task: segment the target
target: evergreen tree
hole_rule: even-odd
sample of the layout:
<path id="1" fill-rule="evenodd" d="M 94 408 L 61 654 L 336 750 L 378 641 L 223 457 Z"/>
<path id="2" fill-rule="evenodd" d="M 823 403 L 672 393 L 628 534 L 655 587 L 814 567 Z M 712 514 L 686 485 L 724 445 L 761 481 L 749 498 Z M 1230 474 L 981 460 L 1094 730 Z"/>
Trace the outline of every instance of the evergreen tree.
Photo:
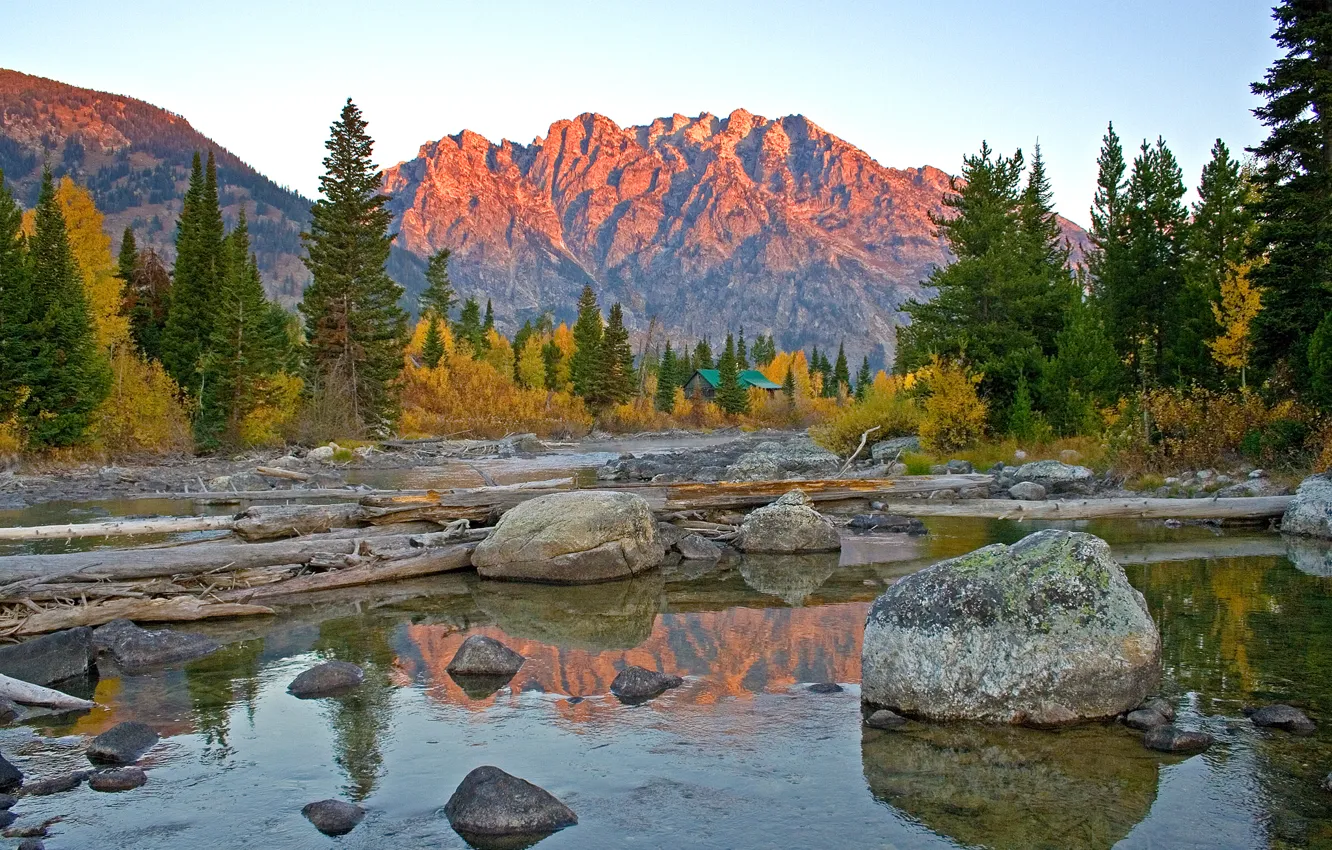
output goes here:
<path id="1" fill-rule="evenodd" d="M 14 416 L 25 392 L 24 386 L 33 344 L 30 334 L 31 308 L 31 284 L 24 254 L 24 241 L 22 233 L 22 212 L 5 184 L 3 171 L 0 169 L 0 423 Z"/>
<path id="2" fill-rule="evenodd" d="M 432 313 L 427 320 L 428 326 L 422 349 L 422 358 L 426 366 L 433 369 L 438 367 L 446 353 L 439 327 L 440 320 Z"/>
<path id="3" fill-rule="evenodd" d="M 1008 424 L 1008 433 L 1020 441 L 1026 442 L 1032 440 L 1036 433 L 1037 418 L 1027 380 L 1025 375 L 1019 378 L 1014 397 L 1009 413 Z"/>
<path id="4" fill-rule="evenodd" d="M 466 341 L 471 348 L 473 359 L 479 359 L 486 349 L 480 306 L 476 298 L 468 298 L 464 303 L 459 320 L 455 325 L 454 331 L 456 339 Z"/>
<path id="5" fill-rule="evenodd" d="M 693 365 L 695 370 L 702 369 L 712 369 L 716 367 L 713 358 L 713 353 L 708 339 L 705 337 L 696 344 L 693 357 L 694 361 Z"/>
<path id="6" fill-rule="evenodd" d="M 1274 38 L 1285 52 L 1252 89 L 1267 102 L 1253 111 L 1268 130 L 1268 137 L 1253 150 L 1261 164 L 1255 176 L 1258 230 L 1253 253 L 1267 262 L 1253 272 L 1254 283 L 1264 290 L 1262 311 L 1254 321 L 1254 364 L 1260 369 L 1286 372 L 1299 392 L 1310 389 L 1310 372 L 1307 357 L 1310 338 L 1332 308 L 1332 62 L 1332 6 L 1320 0 L 1282 0 L 1273 11 L 1277 26 Z"/>
<path id="7" fill-rule="evenodd" d="M 866 400 L 869 391 L 872 384 L 872 374 L 867 355 L 862 359 L 862 363 L 856 378 L 855 391 L 855 398 L 857 402 L 862 402 Z"/>
<path id="8" fill-rule="evenodd" d="M 782 391 L 787 400 L 789 406 L 794 408 L 795 404 L 795 392 L 796 388 L 793 368 L 788 367 L 782 386 Z"/>
<path id="9" fill-rule="evenodd" d="M 179 386 L 193 397 L 197 407 L 199 395 L 205 390 L 202 365 L 212 333 L 216 299 L 224 269 L 224 230 L 219 204 L 215 156 L 209 152 L 206 169 L 201 167 L 200 156 L 196 153 L 176 237 L 177 254 L 171 300 L 161 341 L 163 366 Z"/>
<path id="10" fill-rule="evenodd" d="M 429 311 L 441 320 L 448 321 L 453 306 L 457 301 L 456 294 L 452 286 L 448 270 L 448 263 L 452 252 L 448 249 L 442 249 L 429 257 L 425 274 L 427 286 L 419 298 L 419 307 L 423 318 Z"/>
<path id="11" fill-rule="evenodd" d="M 636 382 L 632 351 L 627 330 L 624 325 L 621 305 L 617 301 L 611 308 L 602 341 L 600 364 L 600 400 L 607 404 L 623 404 L 633 397 Z"/>
<path id="12" fill-rule="evenodd" d="M 843 344 L 839 344 L 839 350 L 833 372 L 833 395 L 836 396 L 844 387 L 848 394 L 851 390 L 851 377 L 849 371 L 849 366 Z"/>
<path id="13" fill-rule="evenodd" d="M 750 365 L 749 360 L 749 355 L 747 351 L 743 327 L 741 327 L 736 346 L 736 356 L 738 367 L 742 370 L 749 369 Z"/>
<path id="14" fill-rule="evenodd" d="M 1110 326 L 1125 328 L 1134 305 L 1125 298 L 1125 293 L 1132 289 L 1128 239 L 1128 183 L 1126 177 L 1127 167 L 1121 141 L 1110 123 L 1098 159 L 1097 189 L 1091 213 L 1092 226 L 1089 233 L 1093 247 L 1088 256 L 1088 267 L 1099 312 Z M 1119 360 L 1126 359 L 1136 346 L 1127 335 L 1120 333 L 1113 337 Z"/>
<path id="15" fill-rule="evenodd" d="M 144 358 L 161 360 L 162 355 L 162 339 L 169 312 L 172 283 L 171 277 L 165 265 L 155 251 L 150 248 L 140 251 L 133 268 L 133 275 L 124 290 L 124 311 L 128 317 L 130 334 L 135 347 Z"/>
<path id="16" fill-rule="evenodd" d="M 822 356 L 816 344 L 814 345 L 811 353 L 808 359 L 809 368 L 811 373 L 816 372 L 823 373 L 822 362 Z"/>
<path id="17" fill-rule="evenodd" d="M 716 403 L 725 412 L 733 415 L 748 413 L 748 393 L 739 380 L 739 372 L 734 339 L 728 333 L 722 355 L 718 361 L 719 381 L 715 397 Z"/>
<path id="18" fill-rule="evenodd" d="M 1113 342 L 1106 329 L 1099 302 L 1079 300 L 1069 305 L 1063 328 L 1056 340 L 1056 354 L 1045 362 L 1042 369 L 1039 395 L 1050 424 L 1058 433 L 1067 435 L 1096 433 L 1099 429 L 1098 408 L 1112 405 L 1119 394 L 1123 377 Z"/>
<path id="19" fill-rule="evenodd" d="M 313 205 L 310 233 L 303 235 L 309 254 L 305 261 L 313 276 L 299 307 L 305 317 L 312 382 L 344 412 L 349 426 L 359 431 L 382 431 L 391 425 L 398 413 L 396 386 L 402 367 L 401 353 L 406 334 L 406 314 L 397 306 L 403 290 L 384 272 L 393 236 L 387 231 L 393 215 L 385 208 L 387 197 L 379 193 L 383 175 L 372 162 L 372 143 L 360 110 L 348 99 L 330 133 L 320 186 L 323 197 Z"/>
<path id="20" fill-rule="evenodd" d="M 655 407 L 662 412 L 669 413 L 673 411 L 675 398 L 675 390 L 681 383 L 678 373 L 676 357 L 668 340 L 659 364 L 655 400 Z"/>
<path id="21" fill-rule="evenodd" d="M 599 378 L 602 372 L 601 353 L 603 333 L 602 315 L 595 294 L 589 285 L 585 285 L 578 303 L 578 316 L 573 331 L 575 350 L 570 361 L 570 376 L 575 393 L 586 399 L 592 400 L 600 396 Z"/>
<path id="22" fill-rule="evenodd" d="M 122 285 L 126 288 L 132 285 L 138 261 L 138 250 L 132 227 L 128 226 L 124 229 L 121 245 L 118 256 L 118 269 L 117 276 L 122 280 Z"/>
<path id="23" fill-rule="evenodd" d="M 488 338 L 489 332 L 495 328 L 494 312 L 491 300 L 488 298 L 485 310 L 483 326 L 482 325 L 483 336 L 483 340 Z"/>
<path id="24" fill-rule="evenodd" d="M 560 367 L 563 359 L 563 353 L 557 344 L 552 340 L 544 344 L 541 351 L 544 366 L 545 388 L 550 391 L 556 391 L 561 389 L 559 378 Z"/>
<path id="25" fill-rule="evenodd" d="M 31 448 L 71 446 L 85 440 L 93 413 L 110 392 L 110 369 L 97 345 L 95 331 L 83 289 L 82 276 L 70 247 L 64 218 L 56 199 L 52 177 L 48 169 L 43 176 L 35 217 L 34 232 L 28 245 L 30 270 L 29 334 L 30 346 L 24 380 L 29 394 L 19 409 Z"/>
<path id="26" fill-rule="evenodd" d="M 1208 308 L 1190 302 L 1184 289 L 1183 254 L 1187 214 L 1182 202 L 1185 191 L 1180 168 L 1163 139 L 1153 144 L 1143 143 L 1139 156 L 1135 158 L 1129 183 L 1128 235 L 1129 285 L 1122 297 L 1125 301 L 1118 314 L 1117 332 L 1129 334 L 1136 343 L 1136 351 L 1127 351 L 1144 386 L 1163 381 L 1182 385 L 1195 376 L 1188 366 L 1199 356 L 1207 356 L 1201 339 L 1190 339 L 1183 334 L 1187 315 Z"/>

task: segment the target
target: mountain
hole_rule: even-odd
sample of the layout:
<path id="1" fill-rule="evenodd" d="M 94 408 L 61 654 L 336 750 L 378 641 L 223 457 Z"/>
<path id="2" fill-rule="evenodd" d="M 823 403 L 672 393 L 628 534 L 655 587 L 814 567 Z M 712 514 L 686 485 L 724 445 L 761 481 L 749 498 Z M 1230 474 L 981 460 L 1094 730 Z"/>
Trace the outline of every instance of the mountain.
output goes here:
<path id="1" fill-rule="evenodd" d="M 56 176 L 69 175 L 88 186 L 117 243 L 125 225 L 133 226 L 140 244 L 153 247 L 170 260 L 174 259 L 175 222 L 180 212 L 194 151 L 216 153 L 224 219 L 233 224 L 243 202 L 249 219 L 250 239 L 269 293 L 288 306 L 295 304 L 310 276 L 299 259 L 303 250 L 299 236 L 309 217 L 310 201 L 272 182 L 230 152 L 193 129 L 183 117 L 132 98 L 99 92 L 0 68 L 0 168 L 22 204 L 34 205 L 44 162 L 48 162 Z"/>
<path id="2" fill-rule="evenodd" d="M 643 330 L 655 316 L 674 340 L 709 334 L 716 343 L 728 330 L 775 334 L 780 347 L 836 347 L 843 339 L 854 362 L 866 353 L 877 364 L 891 359 L 903 302 L 928 295 L 921 282 L 951 255 L 928 218 L 941 212 L 950 177 L 935 167 L 891 169 L 799 114 L 773 120 L 738 109 L 724 119 L 707 113 L 691 118 L 679 114 L 641 126 L 621 127 L 607 117 L 591 113 L 557 123 L 530 144 L 494 143 L 469 130 L 422 146 L 416 158 L 385 170 L 385 184 L 399 233 L 397 245 L 420 259 L 441 248 L 452 249 L 451 274 L 459 292 L 493 299 L 500 326 L 509 328 L 548 309 L 568 320 L 583 284 L 592 284 L 604 306 L 619 300 L 632 327 Z M 1063 225 L 1079 257 L 1087 237 L 1066 220 Z M 413 269 L 399 268 L 400 280 L 413 289 L 422 285 Z"/>

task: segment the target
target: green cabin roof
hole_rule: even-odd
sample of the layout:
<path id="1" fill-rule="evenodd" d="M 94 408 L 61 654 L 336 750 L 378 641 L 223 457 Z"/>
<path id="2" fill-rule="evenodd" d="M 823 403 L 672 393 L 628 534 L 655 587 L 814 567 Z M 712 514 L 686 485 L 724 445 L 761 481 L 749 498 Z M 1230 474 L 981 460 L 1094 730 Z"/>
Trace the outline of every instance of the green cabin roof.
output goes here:
<path id="1" fill-rule="evenodd" d="M 741 386 L 750 387 L 755 387 L 766 390 L 780 390 L 781 386 L 769 380 L 760 372 L 756 370 L 744 370 L 739 373 L 738 378 Z M 720 387 L 720 374 L 718 369 L 698 369 L 695 374 L 702 377 L 713 389 Z"/>

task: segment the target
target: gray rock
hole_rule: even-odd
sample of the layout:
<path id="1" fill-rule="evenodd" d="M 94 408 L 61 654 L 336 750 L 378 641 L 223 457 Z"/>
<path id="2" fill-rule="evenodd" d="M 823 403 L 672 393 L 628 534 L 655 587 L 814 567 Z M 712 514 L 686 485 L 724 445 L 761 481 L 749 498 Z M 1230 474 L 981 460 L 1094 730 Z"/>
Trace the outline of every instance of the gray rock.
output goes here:
<path id="1" fill-rule="evenodd" d="M 66 679 L 85 676 L 92 667 L 94 659 L 91 627 L 79 627 L 44 635 L 16 644 L 0 647 L 0 673 L 33 684 L 48 686 Z"/>
<path id="2" fill-rule="evenodd" d="M 1164 752 L 1181 753 L 1199 753 L 1210 747 L 1213 742 L 1212 736 L 1202 732 L 1182 730 L 1172 724 L 1165 724 L 1149 730 L 1143 735 L 1143 744 L 1150 749 Z"/>
<path id="3" fill-rule="evenodd" d="M 1332 793 L 1332 773 L 1329 773 L 1320 784 L 1321 789 L 1326 792 Z"/>
<path id="4" fill-rule="evenodd" d="M 24 711 L 18 704 L 6 698 L 0 698 L 0 724 L 7 724 L 13 722 L 23 715 Z"/>
<path id="5" fill-rule="evenodd" d="M 132 764 L 159 741 L 159 736 L 152 728 L 143 723 L 131 721 L 121 723 L 95 737 L 88 746 L 87 755 L 90 761 L 101 764 L 124 765 Z"/>
<path id="6" fill-rule="evenodd" d="M 481 577 L 556 583 L 591 583 L 636 575 L 658 567 L 665 555 L 648 502 L 634 494 L 598 491 L 580 491 L 547 495 L 521 503 L 505 513 L 489 537 L 478 545 L 471 559 Z"/>
<path id="7" fill-rule="evenodd" d="M 307 460 L 323 463 L 327 463 L 332 462 L 337 449 L 334 443 L 329 445 L 316 447 L 310 450 L 307 455 Z"/>
<path id="8" fill-rule="evenodd" d="M 950 474 L 970 474 L 974 472 L 974 467 L 972 463 L 965 460 L 955 459 L 951 459 L 945 465 L 946 471 Z"/>
<path id="9" fill-rule="evenodd" d="M 8 810 L 14 806 L 17 802 L 17 797 L 9 794 L 0 794 L 0 810 Z"/>
<path id="10" fill-rule="evenodd" d="M 71 791 L 78 787 L 89 777 L 91 771 L 77 771 L 42 780 L 26 783 L 20 791 L 20 796 L 44 796 Z"/>
<path id="11" fill-rule="evenodd" d="M 145 784 L 147 780 L 146 773 L 140 768 L 136 766 L 99 770 L 92 773 L 88 780 L 90 788 L 96 791 L 112 793 L 133 790 Z"/>
<path id="12" fill-rule="evenodd" d="M 865 725 L 875 729 L 888 730 L 899 728 L 907 723 L 907 719 L 888 709 L 880 709 L 871 713 L 865 721 Z"/>
<path id="13" fill-rule="evenodd" d="M 772 504 L 753 511 L 743 520 L 735 546 L 746 552 L 787 553 L 839 551 L 841 547 L 838 532 L 831 522 L 811 507 L 811 503 L 802 491 L 796 489 L 787 493 Z"/>
<path id="14" fill-rule="evenodd" d="M 684 682 L 681 677 L 662 673 L 637 666 L 627 666 L 618 673 L 611 685 L 611 692 L 622 701 L 630 703 L 645 701 L 661 694 L 670 689 L 678 687 Z"/>
<path id="15" fill-rule="evenodd" d="M 818 682 L 807 686 L 806 691 L 817 694 L 825 694 L 840 693 L 845 690 L 842 686 L 834 682 Z"/>
<path id="16" fill-rule="evenodd" d="M 836 454 L 817 445 L 806 435 L 789 439 L 764 441 L 741 455 L 725 469 L 724 479 L 733 481 L 784 480 L 794 478 L 825 477 L 836 473 L 840 468 L 842 461 Z"/>
<path id="17" fill-rule="evenodd" d="M 1332 543 L 1324 539 L 1291 535 L 1282 535 L 1287 558 L 1298 569 L 1307 574 L 1322 577 L 1332 577 Z"/>
<path id="18" fill-rule="evenodd" d="M 146 630 L 125 619 L 117 619 L 98 628 L 93 632 L 93 644 L 99 651 L 109 654 L 121 670 L 132 673 L 155 667 L 189 661 L 211 654 L 221 648 L 218 642 L 199 634 L 166 630 Z"/>
<path id="19" fill-rule="evenodd" d="M 674 548 L 679 541 L 690 534 L 689 531 L 671 523 L 667 522 L 660 522 L 657 524 L 659 540 L 664 548 L 669 549 Z"/>
<path id="20" fill-rule="evenodd" d="M 709 561 L 714 562 L 721 559 L 723 552 L 722 546 L 697 534 L 688 534 L 676 543 L 675 548 L 685 560 Z"/>
<path id="21" fill-rule="evenodd" d="M 890 462 L 907 453 L 918 453 L 921 449 L 919 436 L 907 436 L 887 439 L 876 443 L 871 447 L 871 457 L 877 462 Z"/>
<path id="22" fill-rule="evenodd" d="M 364 671 L 357 665 L 342 661 L 329 661 L 317 665 L 299 674 L 288 686 L 288 692 L 297 698 L 306 699 L 343 695 L 361 685 L 364 679 Z"/>
<path id="23" fill-rule="evenodd" d="M 1125 719 L 1125 724 L 1131 728 L 1144 731 L 1168 724 L 1171 720 L 1155 710 L 1146 708 L 1138 708 L 1128 713 Z"/>
<path id="24" fill-rule="evenodd" d="M 518 672 L 525 660 L 524 656 L 514 651 L 495 639 L 480 635 L 471 635 L 461 645 L 446 668 L 449 673 L 456 675 L 506 676 L 510 678 Z"/>
<path id="25" fill-rule="evenodd" d="M 44 842 L 38 838 L 34 838 L 30 837 L 25 839 L 18 845 L 17 850 L 45 850 Z"/>
<path id="26" fill-rule="evenodd" d="M 948 473 L 947 464 L 935 464 L 930 466 L 930 475 L 943 475 Z"/>
<path id="27" fill-rule="evenodd" d="M 492 766 L 483 766 L 475 769 L 466 776 L 445 805 L 445 814 L 454 830 L 470 842 L 470 836 L 530 836 L 534 838 L 577 824 L 577 816 L 573 811 L 543 789 Z"/>
<path id="28" fill-rule="evenodd" d="M 1042 460 L 1023 464 L 1016 472 L 1014 477 L 1017 482 L 1031 481 L 1040 484 L 1049 492 L 1062 493 L 1086 489 L 1094 483 L 1094 473 L 1087 467 L 1070 465 L 1054 460 Z"/>
<path id="29" fill-rule="evenodd" d="M 927 530 L 922 521 L 918 518 L 887 514 L 866 514 L 854 516 L 848 523 L 849 528 L 859 531 L 874 531 L 894 533 L 905 533 L 913 536 L 926 535 Z"/>
<path id="30" fill-rule="evenodd" d="M 1257 726 L 1269 728 L 1276 728 L 1300 736 L 1311 735 L 1317 729 L 1316 725 L 1305 713 L 1294 707 L 1282 704 L 1263 706 L 1250 715 L 1250 720 Z"/>
<path id="31" fill-rule="evenodd" d="M 1155 697 L 1145 701 L 1138 707 L 1141 709 L 1152 710 L 1164 717 L 1169 721 L 1173 722 L 1176 716 L 1175 708 L 1170 703 L 1170 702 L 1160 697 Z"/>
<path id="32" fill-rule="evenodd" d="M 303 815 L 322 833 L 332 836 L 340 836 L 350 832 L 364 819 L 365 811 L 361 806 L 335 799 L 327 799 L 307 804 L 301 810 Z"/>
<path id="33" fill-rule="evenodd" d="M 23 784 L 24 775 L 20 770 L 1 755 L 0 756 L 0 792 L 7 793 L 19 788 Z"/>
<path id="34" fill-rule="evenodd" d="M 1015 500 L 1038 501 L 1045 500 L 1047 493 L 1045 487 L 1034 481 L 1023 481 L 1014 484 L 1007 489 L 1008 495 Z"/>
<path id="35" fill-rule="evenodd" d="M 1046 529 L 1009 546 L 998 544 L 935 565 L 901 579 L 873 604 L 866 623 L 862 656 L 862 698 L 868 704 L 934 720 L 972 720 L 1045 726 L 1113 717 L 1135 708 L 1158 684 L 1161 672 L 1160 637 L 1141 594 L 1132 587 L 1103 540 L 1088 534 Z"/>
<path id="36" fill-rule="evenodd" d="M 885 477 L 901 477 L 909 474 L 909 469 L 904 463 L 898 462 L 887 465 L 885 472 Z"/>
<path id="37" fill-rule="evenodd" d="M 1282 519 L 1281 528 L 1283 533 L 1326 539 L 1332 539 L 1332 479 L 1324 474 L 1309 476 L 1299 486 Z"/>

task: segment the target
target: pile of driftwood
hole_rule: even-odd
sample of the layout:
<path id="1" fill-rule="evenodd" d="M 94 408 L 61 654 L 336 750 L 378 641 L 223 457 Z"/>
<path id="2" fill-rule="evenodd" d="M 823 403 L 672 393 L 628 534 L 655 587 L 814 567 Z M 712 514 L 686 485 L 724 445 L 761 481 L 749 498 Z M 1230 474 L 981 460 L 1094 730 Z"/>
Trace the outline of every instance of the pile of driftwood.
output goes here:
<path id="1" fill-rule="evenodd" d="M 319 491 L 282 491 L 291 504 L 255 505 L 234 516 L 180 516 L 39 527 L 0 528 L 0 542 L 59 540 L 87 537 L 118 538 L 209 531 L 215 536 L 160 545 L 0 557 L 0 635 L 27 635 L 124 618 L 143 621 L 174 621 L 273 613 L 272 600 L 308 592 L 403 579 L 469 568 L 472 550 L 504 511 L 525 500 L 574 488 L 574 480 L 566 478 L 524 484 L 438 491 L 378 491 L 365 494 L 329 491 L 347 501 L 328 504 L 301 504 Z M 642 495 L 660 519 L 725 540 L 741 512 L 769 503 L 796 485 L 826 510 L 863 507 L 870 500 L 883 501 L 886 512 L 917 516 L 966 516 L 1015 518 L 1161 517 L 1259 520 L 1281 516 L 1290 497 L 1235 499 L 1152 499 L 1027 502 L 980 499 L 946 502 L 919 498 L 939 490 L 976 491 L 991 483 L 988 475 L 910 476 L 898 479 L 618 485 L 603 488 Z"/>

